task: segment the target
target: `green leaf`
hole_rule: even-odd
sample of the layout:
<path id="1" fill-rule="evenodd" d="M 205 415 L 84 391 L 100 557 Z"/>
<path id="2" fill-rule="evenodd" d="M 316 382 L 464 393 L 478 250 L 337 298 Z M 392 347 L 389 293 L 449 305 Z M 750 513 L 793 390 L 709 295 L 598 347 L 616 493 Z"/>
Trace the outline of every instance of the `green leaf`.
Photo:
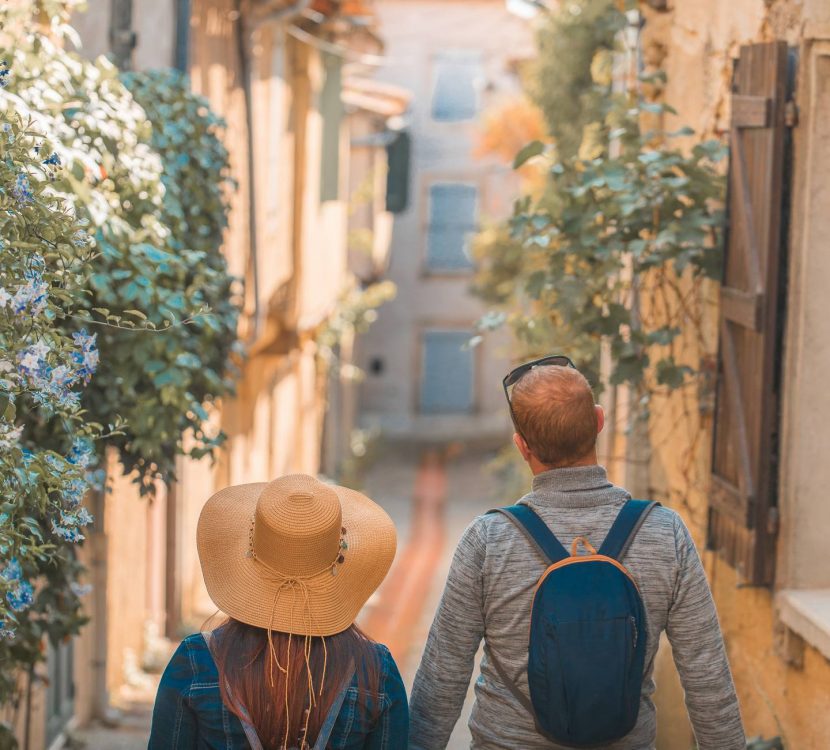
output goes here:
<path id="1" fill-rule="evenodd" d="M 648 333 L 646 337 L 649 343 L 659 345 L 669 345 L 680 333 L 680 329 L 676 327 L 671 327 L 665 326 Z"/>
<path id="2" fill-rule="evenodd" d="M 525 288 L 528 295 L 533 299 L 539 299 L 548 277 L 544 271 L 536 271 L 531 274 L 526 283 Z"/>
<path id="3" fill-rule="evenodd" d="M 534 140 L 522 148 L 515 157 L 513 164 L 513 169 L 518 169 L 531 159 L 542 154 L 545 150 L 545 145 L 542 141 Z"/>
<path id="4" fill-rule="evenodd" d="M 677 365 L 673 357 L 668 357 L 659 361 L 656 366 L 657 380 L 659 384 L 664 385 L 672 389 L 676 389 L 682 386 L 686 375 L 692 372 L 688 366 L 683 366 Z"/>
<path id="5" fill-rule="evenodd" d="M 178 355 L 175 360 L 175 363 L 180 366 L 193 369 L 199 368 L 202 366 L 202 362 L 199 357 L 191 353 L 185 352 Z"/>

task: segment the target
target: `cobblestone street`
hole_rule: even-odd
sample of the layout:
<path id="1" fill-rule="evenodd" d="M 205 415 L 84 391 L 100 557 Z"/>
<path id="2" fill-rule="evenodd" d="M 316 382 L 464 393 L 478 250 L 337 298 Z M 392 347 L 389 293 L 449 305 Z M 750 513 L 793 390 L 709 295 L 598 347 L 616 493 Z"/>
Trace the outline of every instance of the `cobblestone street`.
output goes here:
<path id="1" fill-rule="evenodd" d="M 396 446 L 387 449 L 375 460 L 366 477 L 364 491 L 384 505 L 397 525 L 399 537 L 399 550 L 392 571 L 380 593 L 376 611 L 370 613 L 366 622 L 371 634 L 389 645 L 395 656 L 409 690 L 412 684 L 432 619 L 439 602 L 456 543 L 466 527 L 474 517 L 500 501 L 494 496 L 494 483 L 485 466 L 492 456 L 484 451 L 462 451 L 453 447 L 445 451 L 421 450 L 414 446 Z M 461 750 L 469 747 L 470 737 L 467 725 L 473 698 L 472 683 L 464 709 L 447 750 Z"/>

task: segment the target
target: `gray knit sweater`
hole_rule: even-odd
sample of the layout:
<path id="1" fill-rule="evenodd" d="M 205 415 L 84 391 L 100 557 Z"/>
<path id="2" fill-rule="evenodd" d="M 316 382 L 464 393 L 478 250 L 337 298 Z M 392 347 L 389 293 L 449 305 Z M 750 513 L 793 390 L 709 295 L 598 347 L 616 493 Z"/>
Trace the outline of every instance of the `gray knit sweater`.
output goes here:
<path id="1" fill-rule="evenodd" d="M 497 513 L 475 519 L 465 532 L 455 553 L 444 593 L 432 626 L 412 691 L 410 706 L 410 749 L 415 750 L 443 750 L 459 716 L 482 638 L 526 694 L 527 636 L 533 589 L 546 564 L 509 520 Z M 660 633 L 667 632 L 686 696 L 686 703 L 700 750 L 744 750 L 746 745 L 739 708 L 712 596 L 696 549 L 685 524 L 675 512 L 659 506 L 649 515 L 623 560 L 642 592 L 649 622 L 646 667 L 638 723 L 627 737 L 606 746 L 604 750 L 654 750 L 656 730 L 653 669 Z M 574 537 L 584 535 L 598 549 L 629 493 L 611 484 L 602 466 L 550 470 L 534 478 L 532 492 L 522 499 L 540 515 L 568 550 Z M 552 750 L 558 747 L 536 733 L 531 716 L 505 687 L 484 652 L 475 689 L 476 698 L 470 721 L 473 750 Z"/>

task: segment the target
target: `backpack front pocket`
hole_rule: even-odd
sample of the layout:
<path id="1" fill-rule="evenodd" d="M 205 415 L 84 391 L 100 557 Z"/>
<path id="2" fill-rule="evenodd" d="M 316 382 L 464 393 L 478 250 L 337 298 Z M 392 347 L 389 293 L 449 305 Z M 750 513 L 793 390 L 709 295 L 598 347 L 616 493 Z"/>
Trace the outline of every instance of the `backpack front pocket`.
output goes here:
<path id="1" fill-rule="evenodd" d="M 635 634 L 631 617 L 623 617 L 564 622 L 549 622 L 549 636 L 546 646 L 556 652 L 547 656 L 549 696 L 563 695 L 563 706 L 550 708 L 562 717 L 555 723 L 566 732 L 568 740 L 578 745 L 598 744 L 618 738 L 621 724 L 626 723 L 625 693 L 634 649 Z"/>

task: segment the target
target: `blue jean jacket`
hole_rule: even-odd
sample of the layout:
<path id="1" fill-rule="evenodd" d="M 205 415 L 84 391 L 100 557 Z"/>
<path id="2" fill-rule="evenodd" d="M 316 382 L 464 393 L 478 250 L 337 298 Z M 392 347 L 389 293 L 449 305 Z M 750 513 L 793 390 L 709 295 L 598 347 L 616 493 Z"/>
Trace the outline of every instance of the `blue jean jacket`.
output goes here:
<path id="1" fill-rule="evenodd" d="M 154 708 L 148 750 L 247 750 L 249 746 L 239 719 L 225 707 L 221 699 L 217 668 L 202 635 L 197 633 L 186 638 L 176 650 L 162 676 Z M 408 709 L 406 693 L 397 667 L 388 649 L 378 643 L 381 660 L 381 712 L 374 722 L 360 710 L 356 676 L 348 691 L 327 746 L 328 750 L 406 750 L 408 743 Z"/>

